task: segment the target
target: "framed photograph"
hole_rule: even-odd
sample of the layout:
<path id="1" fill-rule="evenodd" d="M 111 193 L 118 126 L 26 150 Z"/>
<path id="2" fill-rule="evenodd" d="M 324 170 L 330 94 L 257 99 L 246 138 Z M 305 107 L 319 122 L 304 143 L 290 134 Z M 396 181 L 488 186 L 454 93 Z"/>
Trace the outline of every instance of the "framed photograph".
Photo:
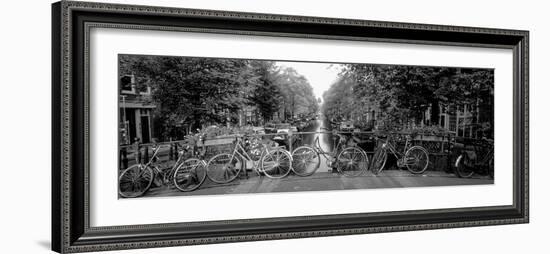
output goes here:
<path id="1" fill-rule="evenodd" d="M 529 222 L 528 140 L 528 31 L 295 16 L 81 2 L 63 1 L 52 4 L 52 250 L 63 253 L 356 234 L 524 223 Z"/>

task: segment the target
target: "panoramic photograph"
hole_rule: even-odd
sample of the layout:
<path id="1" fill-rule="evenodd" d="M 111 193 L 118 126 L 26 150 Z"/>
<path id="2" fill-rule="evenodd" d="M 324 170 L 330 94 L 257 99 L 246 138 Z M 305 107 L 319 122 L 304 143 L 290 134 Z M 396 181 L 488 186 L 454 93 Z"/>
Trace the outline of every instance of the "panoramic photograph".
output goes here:
<path id="1" fill-rule="evenodd" d="M 118 54 L 118 198 L 264 193 L 448 186 L 494 184 L 494 168 L 494 70 L 483 68 L 345 63 L 305 62 L 292 61 Z"/>

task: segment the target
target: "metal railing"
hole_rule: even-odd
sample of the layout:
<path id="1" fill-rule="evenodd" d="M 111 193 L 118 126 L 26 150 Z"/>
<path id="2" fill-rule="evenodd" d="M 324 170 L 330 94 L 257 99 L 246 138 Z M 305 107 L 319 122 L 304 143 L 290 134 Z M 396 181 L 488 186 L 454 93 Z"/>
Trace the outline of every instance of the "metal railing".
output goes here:
<path id="1" fill-rule="evenodd" d="M 218 153 L 230 151 L 236 139 L 243 137 L 256 137 L 273 142 L 277 142 L 282 145 L 291 152 L 297 147 L 308 143 L 313 142 L 315 135 L 331 135 L 336 133 L 349 137 L 348 142 L 352 141 L 358 146 L 362 148 L 368 155 L 372 155 L 378 147 L 380 140 L 388 136 L 397 137 L 396 144 L 399 147 L 404 145 L 404 137 L 407 135 L 411 136 L 413 144 L 422 146 L 427 149 L 430 155 L 432 162 L 432 169 L 435 167 L 440 168 L 443 166 L 449 170 L 451 166 L 451 161 L 454 155 L 452 153 L 452 146 L 454 142 L 454 135 L 448 134 L 436 134 L 401 132 L 357 131 L 342 132 L 340 131 L 312 131 L 308 132 L 273 133 L 259 134 L 234 134 L 205 138 L 204 140 L 192 143 L 188 140 L 181 140 L 153 143 L 136 143 L 128 145 L 121 145 L 119 148 L 119 169 L 124 169 L 134 163 L 149 161 L 152 152 L 151 148 L 155 146 L 161 146 L 158 156 L 161 160 L 176 161 L 181 150 L 189 150 L 190 156 L 196 152 L 195 149 L 201 149 L 206 159 Z M 277 141 L 272 140 L 274 137 L 282 137 Z"/>

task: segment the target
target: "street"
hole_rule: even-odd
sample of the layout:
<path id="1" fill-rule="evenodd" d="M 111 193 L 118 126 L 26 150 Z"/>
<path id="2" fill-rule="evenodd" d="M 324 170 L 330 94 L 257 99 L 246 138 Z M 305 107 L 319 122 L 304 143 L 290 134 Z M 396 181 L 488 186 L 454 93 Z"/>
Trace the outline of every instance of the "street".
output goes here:
<path id="1" fill-rule="evenodd" d="M 428 171 L 424 174 L 418 175 L 411 174 L 406 170 L 389 170 L 383 171 L 377 176 L 367 172 L 363 176 L 355 177 L 347 177 L 334 173 L 329 173 L 319 167 L 319 171 L 313 175 L 308 177 L 302 177 L 294 175 L 290 175 L 282 179 L 271 179 L 264 176 L 258 176 L 254 173 L 250 174 L 248 178 L 242 176 L 230 183 L 226 184 L 218 184 L 211 182 L 207 179 L 200 188 L 192 192 L 181 192 L 174 188 L 164 186 L 151 188 L 144 196 L 146 197 L 163 196 L 207 195 L 226 194 L 265 193 L 303 191 L 318 191 L 339 190 L 362 189 L 389 188 L 414 187 L 466 185 L 492 184 L 493 180 L 485 176 L 480 176 L 467 179 L 457 177 L 453 174 L 446 173 L 441 171 Z"/>
<path id="2" fill-rule="evenodd" d="M 387 167 L 380 174 L 375 175 L 368 171 L 357 177 L 345 177 L 327 166 L 327 160 L 326 156 L 320 156 L 321 163 L 318 169 L 313 175 L 306 177 L 301 177 L 291 173 L 291 174 L 281 179 L 271 179 L 265 176 L 261 176 L 252 170 L 243 171 L 237 179 L 227 184 L 218 184 L 211 181 L 207 178 L 203 184 L 197 190 L 190 192 L 182 192 L 171 186 L 164 185 L 160 186 L 154 186 L 144 194 L 145 197 L 164 196 L 208 195 L 227 194 L 262 193 L 304 191 L 316 191 L 362 189 L 389 188 L 416 187 L 462 185 L 492 184 L 493 180 L 486 176 L 475 176 L 471 178 L 459 178 L 453 173 L 448 173 L 443 170 L 429 170 L 421 174 L 413 174 L 405 169 L 399 169 L 395 167 Z M 333 142 L 332 134 L 319 132 L 330 132 L 331 127 L 326 120 L 314 120 L 300 132 L 318 132 L 309 134 L 301 134 L 300 145 L 312 145 L 318 135 L 320 148 L 327 153 L 331 151 Z"/>

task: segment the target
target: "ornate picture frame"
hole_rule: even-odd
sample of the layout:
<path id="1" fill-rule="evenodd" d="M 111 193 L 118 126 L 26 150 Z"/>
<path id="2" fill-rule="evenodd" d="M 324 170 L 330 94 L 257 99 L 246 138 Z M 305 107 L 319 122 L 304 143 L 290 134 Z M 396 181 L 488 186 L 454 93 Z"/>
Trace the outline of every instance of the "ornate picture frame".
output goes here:
<path id="1" fill-rule="evenodd" d="M 431 229 L 529 223 L 529 31 L 358 20 L 217 11 L 129 5 L 62 1 L 52 4 L 52 250 L 64 253 L 190 245 L 230 242 L 267 240 Z M 377 42 L 427 45 L 509 49 L 513 51 L 513 110 L 513 167 L 513 204 L 500 206 L 464 207 L 459 208 L 297 216 L 273 218 L 248 219 L 94 227 L 90 225 L 90 208 L 94 205 L 90 201 L 90 133 L 89 32 L 93 27 L 162 31 L 230 34 Z"/>

